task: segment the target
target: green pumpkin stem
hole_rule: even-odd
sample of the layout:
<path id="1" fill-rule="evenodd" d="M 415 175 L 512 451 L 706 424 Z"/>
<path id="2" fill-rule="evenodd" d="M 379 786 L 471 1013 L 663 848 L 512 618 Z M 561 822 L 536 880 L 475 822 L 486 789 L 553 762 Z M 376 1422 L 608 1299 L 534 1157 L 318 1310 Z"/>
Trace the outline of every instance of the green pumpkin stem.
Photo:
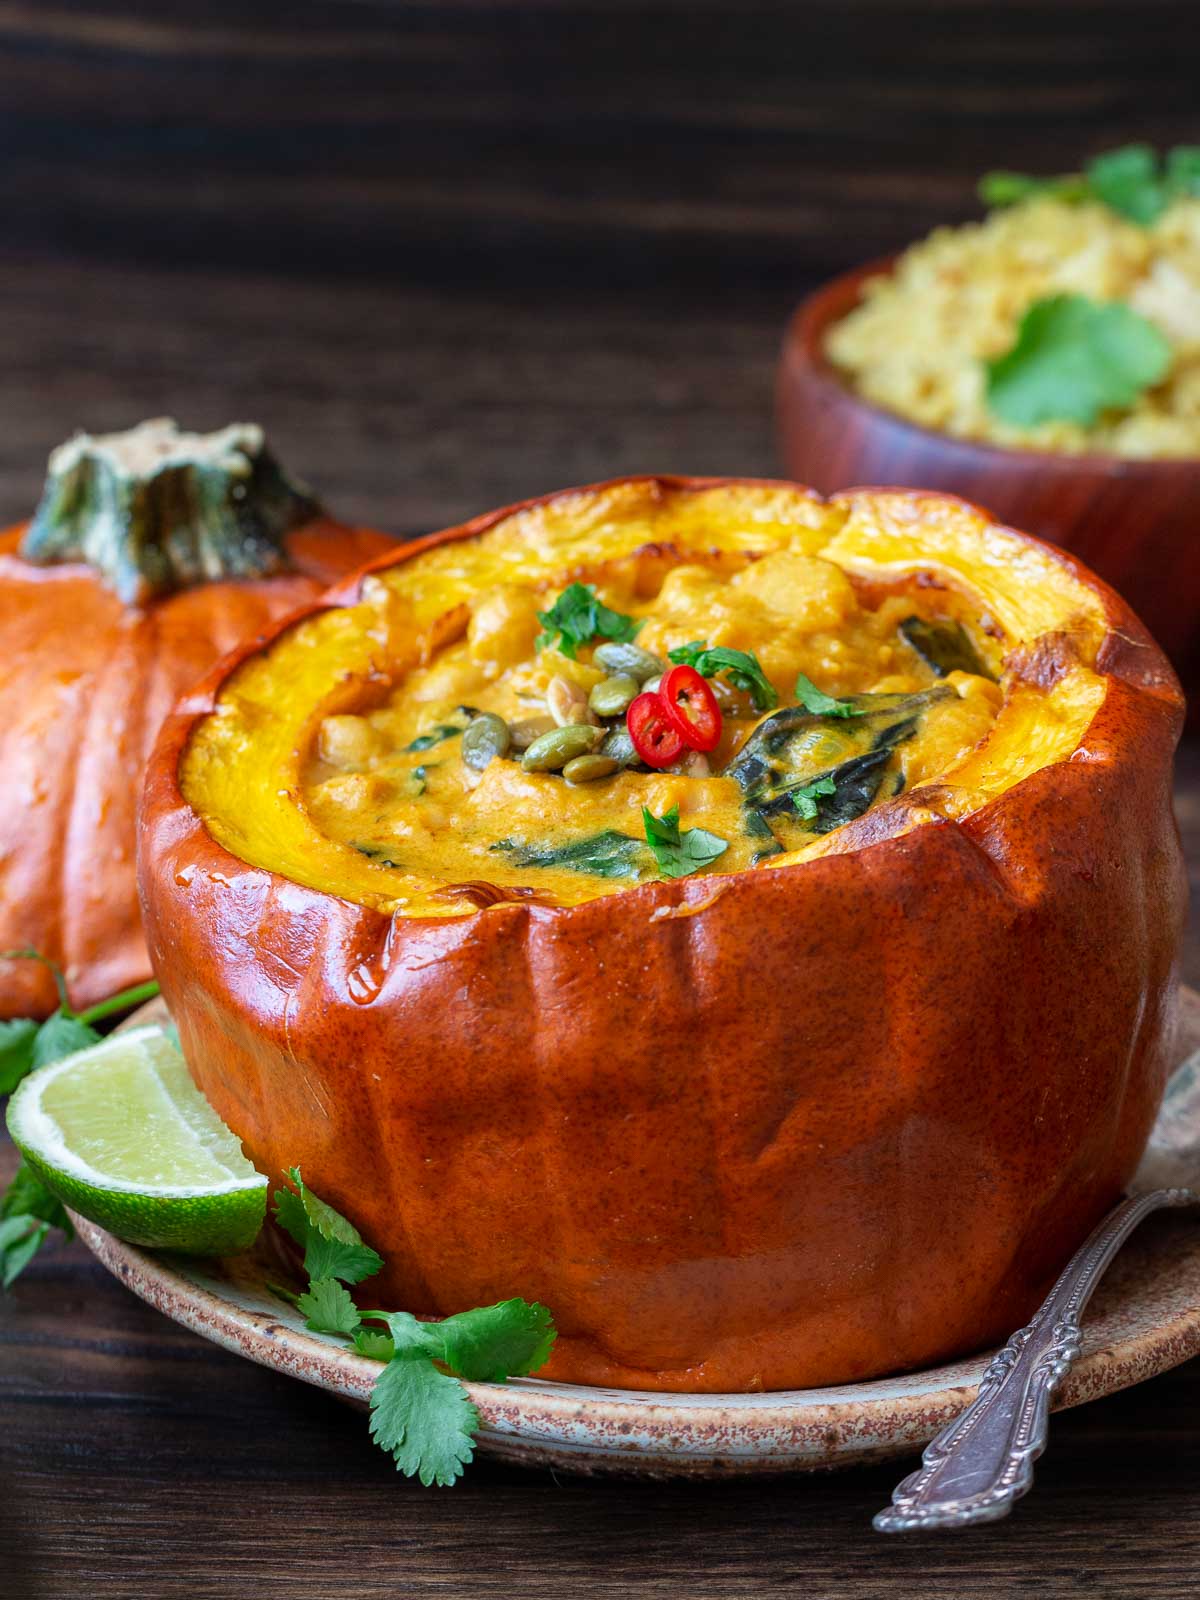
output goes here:
<path id="1" fill-rule="evenodd" d="M 79 435 L 51 452 L 44 493 L 20 545 L 23 558 L 41 565 L 83 560 L 96 569 L 127 605 L 217 579 L 262 577 L 289 568 L 284 542 L 289 531 L 321 514 L 319 504 L 305 487 L 289 479 L 266 446 L 261 427 L 238 423 L 207 435 L 181 432 L 173 419 L 153 419 L 123 433 L 101 436 Z"/>

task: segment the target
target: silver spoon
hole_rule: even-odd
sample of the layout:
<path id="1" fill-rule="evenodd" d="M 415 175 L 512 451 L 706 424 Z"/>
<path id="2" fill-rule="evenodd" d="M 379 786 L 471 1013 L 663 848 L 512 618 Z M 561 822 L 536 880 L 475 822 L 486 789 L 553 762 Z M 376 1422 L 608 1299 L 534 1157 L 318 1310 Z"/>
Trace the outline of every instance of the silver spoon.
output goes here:
<path id="1" fill-rule="evenodd" d="M 1193 1056 L 1173 1077 L 1135 1186 L 1138 1190 L 1112 1210 L 1074 1255 L 1032 1321 L 1013 1336 L 985 1370 L 976 1399 L 925 1448 L 921 1466 L 896 1486 L 892 1504 L 873 1518 L 876 1530 L 892 1533 L 960 1527 L 1002 1519 L 1033 1484 L 1033 1464 L 1047 1444 L 1051 1396 L 1073 1364 L 1081 1346 L 1080 1317 L 1105 1270 L 1129 1235 L 1148 1215 L 1161 1208 L 1200 1205 L 1200 1153 L 1196 1146 L 1197 1115 L 1200 1110 L 1200 1076 Z"/>

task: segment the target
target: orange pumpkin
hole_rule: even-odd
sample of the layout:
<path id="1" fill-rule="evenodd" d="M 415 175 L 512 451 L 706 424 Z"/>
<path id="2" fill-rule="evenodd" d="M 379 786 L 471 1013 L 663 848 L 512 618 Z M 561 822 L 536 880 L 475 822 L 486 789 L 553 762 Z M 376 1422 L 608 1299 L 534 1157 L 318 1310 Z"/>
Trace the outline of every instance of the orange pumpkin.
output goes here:
<path id="1" fill-rule="evenodd" d="M 62 966 L 75 1007 L 84 1007 L 151 976 L 137 903 L 135 875 L 136 804 L 144 763 L 166 713 L 182 691 L 236 644 L 313 599 L 332 580 L 389 545 L 383 534 L 344 528 L 324 515 L 309 495 L 284 481 L 254 428 L 236 426 L 206 440 L 178 434 L 173 424 L 153 423 L 114 439 L 73 441 L 54 454 L 44 499 L 32 524 L 0 535 L 0 950 L 33 947 Z M 43 964 L 0 959 L 0 1017 L 46 1014 L 56 1003 L 55 986 Z"/>
<path id="2" fill-rule="evenodd" d="M 517 1294 L 549 1304 L 562 1334 L 547 1373 L 562 1379 L 681 1391 L 773 1389 L 848 1381 L 955 1357 L 1018 1326 L 1135 1168 L 1161 1095 L 1174 1013 L 1184 882 L 1169 786 L 1182 697 L 1164 658 L 1120 599 L 1077 562 L 946 496 L 863 490 L 827 502 L 797 486 L 723 480 L 636 479 L 527 502 L 396 552 L 223 665 L 170 717 L 147 773 L 140 866 L 150 951 L 197 1082 L 264 1172 L 293 1165 L 385 1255 L 386 1271 L 364 1287 L 370 1303 L 438 1315 Z M 534 586 L 543 604 L 573 578 L 654 588 L 679 566 L 735 575 L 776 552 L 837 567 L 866 607 L 894 598 L 957 618 L 1002 665 L 996 717 L 981 743 L 843 826 L 749 868 L 601 886 L 573 900 L 537 890 L 537 866 L 491 883 L 427 884 L 320 829 L 307 777 L 325 720 L 379 707 L 413 683 L 424 696 L 495 583 Z M 486 770 L 544 797 L 547 814 L 601 803 L 506 758 Z M 626 772 L 623 783 L 714 781 Z"/>

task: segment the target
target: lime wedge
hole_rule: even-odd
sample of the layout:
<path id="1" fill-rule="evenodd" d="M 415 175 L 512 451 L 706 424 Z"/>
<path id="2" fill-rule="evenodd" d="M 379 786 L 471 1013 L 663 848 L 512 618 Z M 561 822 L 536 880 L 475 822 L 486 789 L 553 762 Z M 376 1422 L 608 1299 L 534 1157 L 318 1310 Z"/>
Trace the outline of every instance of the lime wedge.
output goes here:
<path id="1" fill-rule="evenodd" d="M 247 1160 L 235 1135 L 223 1124 L 191 1080 L 183 1056 L 161 1028 L 145 1027 L 113 1036 L 31 1073 L 10 1097 L 7 1128 L 30 1166 L 69 1207 L 127 1241 L 199 1254 L 231 1254 L 250 1245 L 264 1221 L 268 1183 Z"/>

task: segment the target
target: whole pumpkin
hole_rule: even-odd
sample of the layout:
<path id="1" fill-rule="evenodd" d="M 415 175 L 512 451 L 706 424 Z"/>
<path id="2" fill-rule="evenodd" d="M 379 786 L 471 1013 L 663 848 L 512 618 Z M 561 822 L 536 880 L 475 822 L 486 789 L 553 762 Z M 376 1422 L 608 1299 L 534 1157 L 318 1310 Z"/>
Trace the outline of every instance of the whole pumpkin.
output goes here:
<path id="1" fill-rule="evenodd" d="M 139 870 L 152 958 L 197 1082 L 264 1172 L 299 1164 L 308 1183 L 355 1222 L 388 1264 L 365 1288 L 370 1303 L 438 1315 L 516 1294 L 548 1304 L 561 1332 L 548 1376 L 653 1390 L 740 1391 L 840 1383 L 945 1359 L 995 1341 L 1021 1322 L 1134 1170 L 1161 1096 L 1173 1022 L 1184 885 L 1169 786 L 1182 697 L 1166 661 L 1121 600 L 1077 562 L 946 496 L 862 490 L 826 502 L 792 484 L 655 478 L 623 481 L 515 506 L 401 550 L 227 662 L 169 718 L 147 774 Z M 783 546 L 821 555 L 869 590 L 940 588 L 970 605 L 1004 647 L 1004 703 L 990 735 L 953 776 L 884 801 L 801 856 L 778 856 L 753 869 L 645 883 L 564 905 L 482 894 L 406 912 L 372 861 L 322 835 L 299 797 L 301 769 L 322 717 L 365 703 L 437 650 L 478 585 L 505 573 L 555 589 L 612 559 L 743 559 Z"/>
<path id="2" fill-rule="evenodd" d="M 385 535 L 343 527 L 326 516 L 307 491 L 284 479 L 255 426 L 237 425 L 205 438 L 179 433 L 173 422 L 154 421 L 120 436 L 75 439 L 52 454 L 46 491 L 33 521 L 0 535 L 0 951 L 30 947 L 61 965 L 73 1004 L 80 1009 L 151 976 L 134 882 L 136 809 L 144 763 L 164 717 L 181 692 L 232 647 L 315 597 L 330 582 L 388 546 Z M 0 1018 L 46 1014 L 56 1003 L 55 983 L 41 962 L 0 959 Z"/>

